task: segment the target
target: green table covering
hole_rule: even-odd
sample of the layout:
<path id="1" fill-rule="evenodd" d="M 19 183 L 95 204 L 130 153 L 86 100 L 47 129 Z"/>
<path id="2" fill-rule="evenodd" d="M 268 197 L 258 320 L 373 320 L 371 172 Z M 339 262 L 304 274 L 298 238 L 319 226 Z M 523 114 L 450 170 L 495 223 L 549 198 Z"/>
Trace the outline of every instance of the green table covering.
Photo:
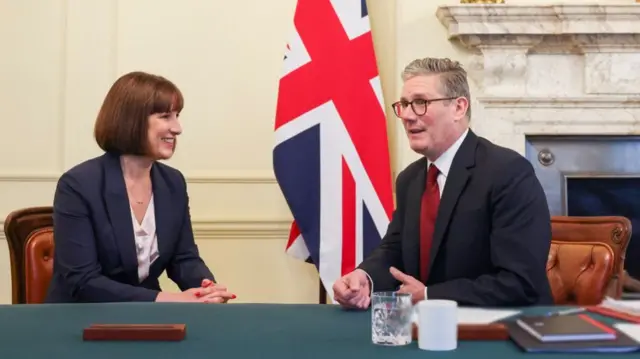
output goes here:
<path id="1" fill-rule="evenodd" d="M 371 312 L 346 311 L 333 305 L 230 304 L 224 305 L 202 304 L 122 303 L 111 304 L 17 305 L 0 306 L 0 359 L 30 358 L 72 359 L 101 358 L 118 359 L 139 358 L 230 358 L 234 359 L 255 358 L 315 358 L 328 359 L 349 358 L 384 359 L 421 358 L 515 358 L 527 355 L 546 358 L 595 357 L 601 359 L 617 357 L 640 357 L 640 354 L 580 354 L 570 355 L 528 354 L 523 352 L 510 341 L 486 342 L 461 341 L 457 350 L 450 352 L 430 352 L 419 350 L 416 340 L 408 346 L 398 347 L 377 346 L 371 343 Z M 97 323 L 183 323 L 187 325 L 186 340 L 179 342 L 83 342 L 82 328 Z M 535 308 L 526 310 L 531 314 L 546 312 L 552 308 Z"/>

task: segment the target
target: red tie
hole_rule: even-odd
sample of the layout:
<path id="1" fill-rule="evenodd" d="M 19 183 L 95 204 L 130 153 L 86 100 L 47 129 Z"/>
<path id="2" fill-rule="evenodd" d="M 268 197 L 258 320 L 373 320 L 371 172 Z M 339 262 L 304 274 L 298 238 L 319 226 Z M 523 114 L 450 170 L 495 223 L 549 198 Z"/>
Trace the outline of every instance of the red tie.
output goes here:
<path id="1" fill-rule="evenodd" d="M 430 252 L 432 240 L 440 199 L 440 195 L 437 178 L 439 172 L 437 167 L 431 164 L 428 170 L 426 184 L 421 203 L 420 228 L 420 271 L 421 281 L 426 284 L 428 276 L 428 271 Z"/>

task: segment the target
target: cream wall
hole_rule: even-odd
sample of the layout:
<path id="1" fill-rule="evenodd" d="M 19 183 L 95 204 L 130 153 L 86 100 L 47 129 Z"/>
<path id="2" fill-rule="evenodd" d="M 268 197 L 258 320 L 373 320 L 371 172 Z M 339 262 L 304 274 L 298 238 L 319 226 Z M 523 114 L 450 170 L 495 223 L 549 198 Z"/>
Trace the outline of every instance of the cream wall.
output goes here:
<path id="1" fill-rule="evenodd" d="M 264 1 L 260 0 L 229 1 L 217 0 L 52 0 L 44 1 L 0 0 L 0 99 L 0 115 L 5 136 L 0 145 L 0 190 L 0 218 L 17 208 L 51 204 L 56 179 L 63 170 L 100 153 L 92 138 L 93 121 L 105 93 L 116 78 L 128 71 L 141 70 L 162 74 L 175 82 L 184 92 L 187 104 L 182 114 L 184 130 L 177 153 L 170 163 L 183 171 L 189 183 L 193 224 L 200 250 L 218 278 L 238 295 L 237 302 L 279 302 L 313 303 L 317 301 L 318 280 L 315 268 L 287 257 L 283 252 L 291 217 L 274 179 L 271 167 L 273 120 L 283 52 L 295 7 L 295 0 Z M 467 55 L 447 41 L 444 29 L 435 18 L 436 6 L 459 1 L 389 0 L 368 0 L 386 105 L 396 97 L 401 85 L 397 76 L 404 64 L 417 57 L 446 55 L 466 62 Z M 394 174 L 417 157 L 408 148 L 398 122 L 388 110 Z M 0 303 L 10 303 L 10 275 L 6 242 L 0 240 Z M 164 278 L 165 287 L 176 288 Z"/>
<path id="2" fill-rule="evenodd" d="M 184 0 L 180 1 L 160 0 L 52 0 L 44 1 L 0 0 L 0 96 L 2 103 L 0 110 L 5 135 L 0 147 L 0 199 L 0 217 L 4 218 L 12 209 L 51 204 L 56 180 L 63 170 L 100 153 L 92 138 L 93 122 L 105 93 L 118 76 L 135 69 L 162 74 L 175 82 L 184 92 L 186 106 L 182 114 L 184 130 L 177 153 L 169 163 L 181 169 L 188 179 L 193 223 L 200 251 L 218 278 L 238 295 L 237 302 L 317 302 L 318 277 L 314 267 L 289 258 L 284 252 L 291 217 L 272 174 L 273 122 L 278 83 L 285 44 L 292 28 L 295 0 L 261 1 Z M 386 58 L 393 60 L 393 3 L 377 0 L 369 10 L 376 19 L 376 40 Z M 3 238 L 0 242 L 0 303 L 10 303 L 10 274 L 7 245 Z M 174 284 L 164 278 L 165 287 L 175 288 Z M 389 75 L 394 67 L 387 65 Z"/>

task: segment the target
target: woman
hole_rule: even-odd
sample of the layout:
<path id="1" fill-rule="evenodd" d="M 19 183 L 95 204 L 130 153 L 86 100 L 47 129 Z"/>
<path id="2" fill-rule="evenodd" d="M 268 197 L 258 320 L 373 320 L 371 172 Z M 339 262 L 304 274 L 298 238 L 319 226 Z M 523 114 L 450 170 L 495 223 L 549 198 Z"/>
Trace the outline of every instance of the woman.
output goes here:
<path id="1" fill-rule="evenodd" d="M 177 137 L 182 131 L 178 116 L 183 107 L 183 95 L 173 83 L 161 77 L 139 72 L 132 72 L 118 79 L 107 94 L 95 124 L 95 140 L 105 154 L 75 166 L 62 175 L 58 182 L 54 199 L 54 230 L 55 246 L 53 274 L 46 301 L 50 303 L 71 302 L 114 302 L 135 301 L 224 303 L 236 297 L 214 281 L 214 276 L 200 257 L 192 232 L 186 182 L 181 172 L 157 161 L 171 158 L 175 150 Z M 161 291 L 158 279 L 164 270 L 183 292 L 173 293 Z"/>

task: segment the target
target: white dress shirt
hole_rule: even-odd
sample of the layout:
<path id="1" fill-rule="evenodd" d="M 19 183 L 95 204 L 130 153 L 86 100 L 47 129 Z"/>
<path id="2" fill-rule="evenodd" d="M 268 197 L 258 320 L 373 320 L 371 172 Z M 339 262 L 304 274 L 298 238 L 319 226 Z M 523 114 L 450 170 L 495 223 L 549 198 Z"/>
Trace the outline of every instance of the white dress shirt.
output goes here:
<path id="1" fill-rule="evenodd" d="M 433 163 L 439 171 L 437 181 L 441 198 L 443 192 L 448 174 L 449 174 L 452 163 L 455 156 L 467 135 L 469 130 L 467 129 L 456 141 L 452 146 L 448 149 L 437 159 Z M 428 166 L 433 162 L 428 161 Z"/>
<path id="2" fill-rule="evenodd" d="M 469 130 L 467 129 L 454 143 L 451 147 L 450 147 L 439 157 L 433 163 L 439 171 L 437 178 L 437 181 L 439 189 L 440 197 L 442 196 L 447 178 L 454 158 L 462 143 L 468 134 Z M 424 299 L 427 300 L 427 288 L 425 287 Z M 432 162 L 428 160 L 429 166 Z"/>
<path id="3" fill-rule="evenodd" d="M 143 222 L 139 223 L 132 208 L 130 206 L 133 224 L 136 249 L 138 266 L 138 277 L 140 282 L 142 282 L 148 277 L 151 264 L 159 257 L 156 228 L 154 204 L 153 196 L 152 196 L 142 221 Z"/>

